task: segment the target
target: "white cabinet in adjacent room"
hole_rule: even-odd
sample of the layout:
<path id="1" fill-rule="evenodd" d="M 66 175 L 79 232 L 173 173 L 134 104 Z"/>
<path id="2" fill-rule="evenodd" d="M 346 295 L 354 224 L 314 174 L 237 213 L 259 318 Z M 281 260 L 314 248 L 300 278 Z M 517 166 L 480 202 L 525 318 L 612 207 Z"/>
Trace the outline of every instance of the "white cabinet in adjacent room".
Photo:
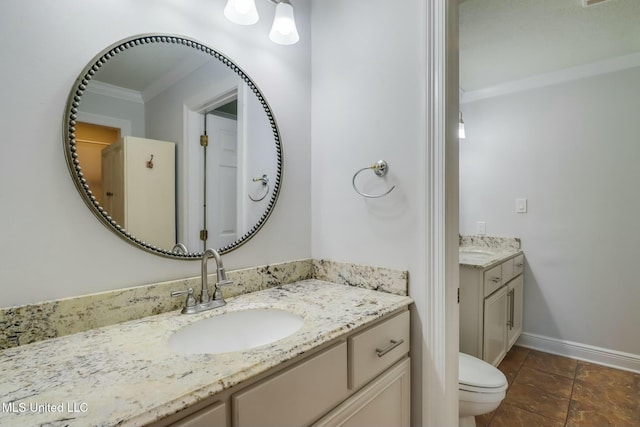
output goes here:
<path id="1" fill-rule="evenodd" d="M 506 287 L 502 287 L 484 300 L 483 356 L 483 360 L 495 366 L 497 366 L 507 353 L 507 324 L 505 320 L 507 317 L 507 291 Z"/>
<path id="2" fill-rule="evenodd" d="M 502 260 L 498 265 L 492 264 L 484 269 L 476 266 L 461 265 L 460 270 L 460 351 L 478 358 L 497 366 L 517 340 L 522 332 L 523 300 L 523 269 L 524 257 L 521 253 Z"/>

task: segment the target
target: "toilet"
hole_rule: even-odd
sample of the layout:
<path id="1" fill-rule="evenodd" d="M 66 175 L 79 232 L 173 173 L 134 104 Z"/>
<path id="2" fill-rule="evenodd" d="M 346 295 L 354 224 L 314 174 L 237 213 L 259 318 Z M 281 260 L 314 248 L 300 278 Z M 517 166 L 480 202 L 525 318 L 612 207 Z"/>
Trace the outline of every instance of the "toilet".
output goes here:
<path id="1" fill-rule="evenodd" d="M 502 372 L 488 363 L 477 358 L 464 353 L 459 353 L 459 427 L 476 427 L 475 416 L 487 413 L 496 409 L 504 399 L 508 385 L 507 380 Z"/>

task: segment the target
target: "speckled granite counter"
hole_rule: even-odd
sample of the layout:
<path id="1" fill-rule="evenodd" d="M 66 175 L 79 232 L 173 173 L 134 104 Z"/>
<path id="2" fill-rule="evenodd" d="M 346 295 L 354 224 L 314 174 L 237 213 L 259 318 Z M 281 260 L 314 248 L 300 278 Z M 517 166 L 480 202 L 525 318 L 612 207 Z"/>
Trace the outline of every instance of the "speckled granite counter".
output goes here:
<path id="1" fill-rule="evenodd" d="M 520 249 L 520 239 L 516 238 L 510 238 L 486 236 L 460 236 L 459 257 L 459 262 L 460 266 L 482 269 L 488 269 L 522 253 Z"/>
<path id="2" fill-rule="evenodd" d="M 86 295 L 12 307 L 0 308 L 0 349 L 22 345 L 159 314 L 175 310 L 184 305 L 184 300 L 170 297 L 171 291 L 184 290 L 191 287 L 199 294 L 202 279 L 199 276 Z M 408 272 L 404 271 L 324 260 L 306 259 L 229 271 L 226 276 L 234 283 L 222 287 L 223 298 L 227 299 L 242 294 L 309 279 L 315 279 L 362 288 L 382 291 L 400 295 L 407 295 Z M 209 285 L 211 290 L 216 277 L 215 271 L 209 278 Z"/>
<path id="3" fill-rule="evenodd" d="M 225 307 L 196 315 L 182 315 L 176 311 L 21 346 L 0 351 L 0 426 L 91 426 L 142 425 L 162 418 L 252 377 L 411 303 L 409 297 L 311 279 L 230 298 Z M 293 335 L 271 344 L 246 351 L 214 355 L 184 355 L 173 352 L 168 346 L 168 338 L 178 329 L 197 320 L 229 311 L 268 307 L 290 310 L 304 318 L 304 326 Z"/>

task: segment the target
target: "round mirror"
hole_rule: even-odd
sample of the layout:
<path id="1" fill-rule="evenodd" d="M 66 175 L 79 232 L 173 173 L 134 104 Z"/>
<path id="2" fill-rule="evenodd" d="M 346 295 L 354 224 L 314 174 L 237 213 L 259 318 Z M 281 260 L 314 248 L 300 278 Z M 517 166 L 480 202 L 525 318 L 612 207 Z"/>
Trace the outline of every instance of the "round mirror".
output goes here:
<path id="1" fill-rule="evenodd" d="M 71 90 L 65 115 L 65 153 L 71 175 L 83 199 L 101 222 L 127 241 L 150 252 L 173 258 L 190 259 L 200 257 L 205 248 L 212 247 L 223 253 L 233 250 L 255 235 L 270 215 L 277 199 L 282 179 L 282 149 L 277 125 L 267 102 L 253 81 L 232 61 L 217 51 L 187 38 L 164 35 L 141 35 L 122 40 L 102 51 L 85 67 Z"/>

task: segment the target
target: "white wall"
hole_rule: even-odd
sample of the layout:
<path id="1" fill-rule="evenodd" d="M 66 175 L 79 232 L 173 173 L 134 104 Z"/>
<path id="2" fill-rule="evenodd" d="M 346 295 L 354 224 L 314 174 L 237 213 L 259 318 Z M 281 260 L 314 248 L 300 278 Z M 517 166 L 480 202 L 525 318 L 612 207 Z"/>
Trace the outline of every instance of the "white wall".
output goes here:
<path id="1" fill-rule="evenodd" d="M 418 261 L 412 255 L 419 239 L 416 233 L 418 205 L 422 202 L 416 195 L 420 184 L 417 179 L 421 165 L 416 155 L 417 147 L 424 142 L 422 111 L 424 68 L 420 31 L 421 17 L 417 1 L 399 9 L 392 3 L 379 0 L 371 2 L 330 0 L 313 3 L 313 62 L 312 203 L 312 253 L 314 257 L 403 269 L 408 269 Z M 365 171 L 358 176 L 357 184 L 368 193 L 385 192 L 392 184 L 397 186 L 389 195 L 376 199 L 367 199 L 357 194 L 352 187 L 352 177 L 356 171 L 381 159 L 388 161 L 389 171 L 385 178 L 377 178 L 372 171 Z M 392 31 L 392 22 L 402 23 L 402 33 Z M 366 20 L 361 15 L 363 6 L 367 8 Z M 386 22 L 388 31 L 380 30 Z"/>
<path id="2" fill-rule="evenodd" d="M 524 301 L 524 332 L 631 354 L 640 355 L 638 328 L 640 324 L 640 289 L 638 285 L 637 250 L 640 239 L 639 145 L 640 125 L 640 67 L 470 103 L 462 105 L 468 138 L 460 143 L 460 226 L 462 234 L 475 234 L 475 221 L 486 221 L 488 235 L 521 237 L 526 259 Z M 515 214 L 515 200 L 518 196 L 528 198 L 529 213 Z"/>
<path id="3" fill-rule="evenodd" d="M 0 157 L 0 221 L 3 225 L 0 249 L 0 281 L 3 307 L 199 275 L 199 263 L 191 261 L 173 261 L 145 252 L 130 245 L 102 226 L 86 207 L 73 184 L 65 162 L 62 145 L 62 119 L 68 94 L 75 79 L 89 60 L 106 46 L 131 35 L 156 32 L 178 34 L 196 39 L 231 57 L 259 86 L 268 100 L 278 122 L 285 152 L 284 174 L 285 181 L 274 213 L 257 236 L 237 250 L 225 256 L 225 266 L 230 269 L 310 257 L 310 15 L 309 0 L 296 1 L 296 16 L 301 42 L 289 47 L 275 45 L 267 38 L 274 7 L 267 2 L 256 2 L 263 19 L 255 27 L 241 27 L 226 21 L 222 14 L 225 0 L 187 0 L 164 2 L 152 0 L 110 0 L 61 0 L 54 2 L 25 0 L 3 2 L 0 11 L 0 59 L 0 79 L 3 83 L 3 95 L 0 104 L 0 124 L 4 156 Z"/>
<path id="4" fill-rule="evenodd" d="M 427 170 L 426 159 L 431 157 L 434 164 L 444 163 L 444 152 L 437 152 L 435 141 L 427 138 L 426 128 L 431 113 L 426 111 L 427 104 L 438 110 L 435 93 L 427 102 L 427 59 L 434 55 L 427 44 L 428 9 L 436 14 L 443 2 L 405 1 L 400 8 L 397 3 L 380 0 L 321 0 L 312 3 L 312 253 L 313 257 L 409 270 L 409 292 L 416 302 L 412 324 L 412 425 L 454 425 L 457 414 L 457 320 L 451 323 L 454 333 L 449 335 L 456 347 L 447 361 L 440 359 L 449 345 L 444 336 L 431 347 L 427 346 L 438 327 L 430 324 L 430 320 L 449 312 L 450 305 L 438 305 L 440 285 L 429 281 L 440 260 L 437 248 L 426 248 L 437 238 L 427 235 L 426 229 L 441 206 L 428 195 L 441 181 L 427 188 L 428 175 L 443 179 L 436 171 Z M 370 169 L 358 175 L 357 184 L 367 193 L 385 192 L 392 184 L 397 187 L 384 198 L 367 199 L 357 194 L 352 187 L 353 173 L 381 159 L 386 160 L 390 168 L 386 178 L 377 178 Z M 453 242 L 457 244 L 457 219 L 446 227 L 454 225 Z M 454 91 L 457 98 L 457 65 L 456 61 Z M 452 203 L 457 213 L 457 190 Z M 443 221 L 437 233 L 445 234 Z M 457 272 L 457 245 L 454 254 Z M 452 114 L 457 117 L 457 102 Z M 434 68 L 442 66 L 436 59 Z M 457 18 L 454 7 L 452 20 Z"/>
<path id="5" fill-rule="evenodd" d="M 263 107 L 253 93 L 247 90 L 242 93 L 244 101 L 238 105 L 243 105 L 244 111 L 241 113 L 244 117 L 242 121 L 244 127 L 240 131 L 243 135 L 243 140 L 245 144 L 241 149 L 242 153 L 242 176 L 238 179 L 241 189 L 240 212 L 242 212 L 241 229 L 248 230 L 259 221 L 270 201 L 274 190 L 275 179 L 277 172 L 277 157 L 273 145 L 272 139 L 273 132 L 268 120 L 262 120 L 265 116 Z M 262 177 L 267 174 L 268 187 L 263 186 L 261 182 L 253 182 L 254 178 Z M 250 200 L 249 195 L 254 199 L 264 198 L 258 201 Z"/>
<path id="6" fill-rule="evenodd" d="M 145 107 L 143 103 L 121 99 L 97 93 L 87 90 L 83 95 L 80 113 L 88 113 L 94 115 L 128 121 L 131 123 L 131 130 L 130 135 L 120 135 L 123 136 L 128 136 L 145 137 L 146 133 L 145 124 Z"/>

